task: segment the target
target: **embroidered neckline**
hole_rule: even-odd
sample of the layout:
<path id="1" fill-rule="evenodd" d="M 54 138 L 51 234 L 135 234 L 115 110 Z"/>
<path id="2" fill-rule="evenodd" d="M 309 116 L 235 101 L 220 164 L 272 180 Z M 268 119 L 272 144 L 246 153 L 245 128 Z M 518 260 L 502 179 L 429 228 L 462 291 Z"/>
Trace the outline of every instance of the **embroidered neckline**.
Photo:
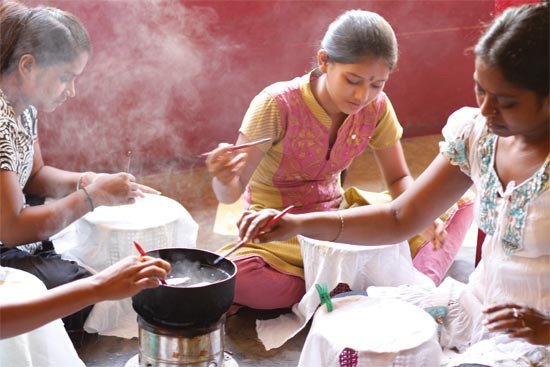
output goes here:
<path id="1" fill-rule="evenodd" d="M 481 189 L 479 193 L 480 200 L 479 217 L 481 230 L 490 235 L 494 235 L 497 230 L 501 232 L 501 239 L 504 252 L 510 255 L 522 249 L 523 245 L 522 241 L 525 224 L 530 202 L 536 198 L 550 187 L 550 153 L 540 168 L 530 177 L 518 185 L 508 190 L 502 199 L 504 203 L 504 211 L 498 215 L 497 208 L 497 199 L 504 190 L 495 169 L 494 165 L 497 137 L 486 126 L 483 137 L 479 140 L 478 151 L 481 161 L 480 167 L 481 171 Z M 500 221 L 501 227 L 497 227 Z"/>

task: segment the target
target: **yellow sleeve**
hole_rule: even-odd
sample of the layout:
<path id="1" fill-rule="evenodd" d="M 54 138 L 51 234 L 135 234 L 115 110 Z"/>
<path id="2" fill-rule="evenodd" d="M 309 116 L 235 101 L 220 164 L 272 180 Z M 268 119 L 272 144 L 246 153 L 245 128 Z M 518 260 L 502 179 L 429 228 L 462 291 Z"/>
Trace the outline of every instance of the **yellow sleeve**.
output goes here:
<path id="1" fill-rule="evenodd" d="M 386 96 L 385 101 L 385 106 L 384 111 L 381 116 L 374 131 L 374 133 L 369 143 L 369 147 L 375 150 L 383 149 L 391 146 L 401 139 L 403 133 L 403 129 L 399 122 L 390 100 Z"/>
<path id="2" fill-rule="evenodd" d="M 239 132 L 244 135 L 250 140 L 255 140 L 269 137 L 273 139 L 271 144 L 262 144 L 257 147 L 261 149 L 265 152 L 270 148 L 272 144 L 280 140 L 282 134 L 279 109 L 276 101 L 271 95 L 265 92 L 260 92 L 252 101 L 243 119 Z"/>

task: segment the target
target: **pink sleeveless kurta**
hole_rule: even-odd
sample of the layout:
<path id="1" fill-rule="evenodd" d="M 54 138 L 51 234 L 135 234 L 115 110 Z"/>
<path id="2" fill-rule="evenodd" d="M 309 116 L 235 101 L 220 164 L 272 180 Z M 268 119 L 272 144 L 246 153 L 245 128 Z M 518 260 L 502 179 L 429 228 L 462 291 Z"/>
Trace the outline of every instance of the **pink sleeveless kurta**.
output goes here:
<path id="1" fill-rule="evenodd" d="M 304 99 L 300 89 L 304 79 L 300 77 L 287 82 L 279 82 L 263 90 L 273 97 L 277 104 L 280 115 L 282 138 L 278 139 L 266 154 L 266 158 L 260 163 L 257 170 L 262 170 L 262 164 L 279 163 L 271 178 L 253 176 L 244 193 L 245 207 L 257 210 L 268 207 L 281 209 L 291 204 L 295 206 L 293 213 L 334 210 L 338 208 L 342 200 L 342 189 L 340 183 L 340 173 L 349 166 L 353 159 L 365 151 L 376 127 L 386 107 L 387 96 L 381 92 L 374 101 L 353 115 L 348 116 L 340 128 L 332 148 L 329 147 L 329 127 L 317 118 Z M 303 263 L 297 239 L 293 238 L 289 240 L 258 244 L 246 244 L 234 253 L 232 259 L 241 259 L 253 256 L 260 256 L 272 267 L 284 273 L 303 277 Z M 269 199 L 261 200 L 254 200 L 259 196 Z M 220 250 L 224 251 L 232 245 Z"/>
<path id="2" fill-rule="evenodd" d="M 276 83 L 265 90 L 273 96 L 279 108 L 281 123 L 285 138 L 275 144 L 282 144 L 282 156 L 278 167 L 270 182 L 266 182 L 259 188 L 253 181 L 246 188 L 244 197 L 246 207 L 254 206 L 265 207 L 267 203 L 254 202 L 254 190 L 264 190 L 270 184 L 273 191 L 277 191 L 282 205 L 280 209 L 292 204 L 296 207 L 295 213 L 332 210 L 338 208 L 342 199 L 340 180 L 340 173 L 349 166 L 353 159 L 363 153 L 367 146 L 386 105 L 386 95 L 382 93 L 370 104 L 355 114 L 348 116 L 340 128 L 332 148 L 329 147 L 329 128 L 319 121 L 305 102 L 300 91 L 301 78 L 296 78 L 288 82 Z"/>

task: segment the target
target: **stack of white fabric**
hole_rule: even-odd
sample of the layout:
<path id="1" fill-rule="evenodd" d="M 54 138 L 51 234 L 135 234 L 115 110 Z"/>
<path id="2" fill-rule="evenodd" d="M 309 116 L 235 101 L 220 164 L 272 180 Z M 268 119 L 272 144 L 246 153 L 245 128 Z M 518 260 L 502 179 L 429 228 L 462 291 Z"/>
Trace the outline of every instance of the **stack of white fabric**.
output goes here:
<path id="1" fill-rule="evenodd" d="M 340 366 L 417 367 L 440 367 L 441 351 L 437 338 L 437 325 L 430 315 L 418 307 L 400 300 L 388 299 L 379 299 L 356 295 L 333 299 L 333 311 L 329 313 L 325 307 L 321 307 L 316 313 L 300 357 L 298 367 L 321 366 Z"/>
<path id="2" fill-rule="evenodd" d="M 76 367 L 85 366 L 78 356 L 64 328 L 62 320 L 58 319 L 43 326 L 29 332 L 13 337 L 0 340 L 0 366 L 4 367 L 15 366 L 41 366 Z M 29 299 L 47 291 L 45 285 L 37 278 L 29 273 L 19 270 L 0 266 L 0 298 L 15 301 Z"/>
<path id="3" fill-rule="evenodd" d="M 195 248 L 199 227 L 185 208 L 176 201 L 162 195 L 146 194 L 144 198 L 137 198 L 134 204 L 119 206 L 102 206 L 89 213 L 52 238 L 56 250 L 64 259 L 76 261 L 82 266 L 94 273 L 102 270 L 125 257 L 138 254 L 132 242 L 137 241 L 147 251 L 155 249 L 172 247 Z M 117 301 L 104 301 L 95 305 L 87 319 L 84 328 L 87 332 L 126 338 L 138 337 L 137 316 L 131 305 L 131 298 Z"/>
<path id="4" fill-rule="evenodd" d="M 380 286 L 417 285 L 425 287 L 435 287 L 432 280 L 418 271 L 413 266 L 408 243 L 405 241 L 398 244 L 379 246 L 360 246 L 316 240 L 302 236 L 298 236 L 304 261 L 304 267 L 306 287 L 306 293 L 300 302 L 294 306 L 291 313 L 282 315 L 277 318 L 269 320 L 257 320 L 256 325 L 258 336 L 267 350 L 279 347 L 296 334 L 304 327 L 315 312 L 320 303 L 320 298 L 314 284 L 325 284 L 329 292 L 340 283 L 346 283 L 353 291 L 366 290 L 368 286 L 376 285 Z"/>
<path id="5" fill-rule="evenodd" d="M 118 206 L 103 206 L 96 209 L 75 222 L 73 228 L 69 228 L 62 236 L 55 236 L 53 242 L 63 258 L 77 261 L 97 271 L 101 270 L 115 263 L 125 257 L 137 254 L 132 241 L 138 241 L 146 250 L 168 247 L 195 247 L 198 231 L 198 225 L 184 207 L 176 201 L 161 195 L 145 194 L 145 198 L 137 198 L 134 204 Z"/>

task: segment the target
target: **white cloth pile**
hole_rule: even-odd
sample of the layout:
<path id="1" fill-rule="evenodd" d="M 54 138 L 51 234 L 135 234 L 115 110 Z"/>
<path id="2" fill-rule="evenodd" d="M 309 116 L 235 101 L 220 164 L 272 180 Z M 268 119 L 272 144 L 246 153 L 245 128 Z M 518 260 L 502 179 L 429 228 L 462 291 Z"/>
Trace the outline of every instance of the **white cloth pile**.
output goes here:
<path id="1" fill-rule="evenodd" d="M 11 366 L 23 367 L 44 366 L 69 367 L 84 367 L 85 365 L 78 356 L 64 328 L 62 320 L 58 319 L 43 326 L 29 332 L 13 337 L 0 340 L 0 366 L 6 367 Z M 19 270 L 0 266 L 0 298 L 12 300 L 23 300 L 47 292 L 46 287 L 39 279 L 29 273 Z"/>
<path id="2" fill-rule="evenodd" d="M 132 242 L 137 241 L 147 251 L 160 248 L 172 247 L 195 248 L 198 234 L 198 225 L 184 207 L 176 201 L 161 195 L 145 194 L 145 198 L 138 198 L 134 204 L 113 207 L 103 206 L 89 213 L 52 238 L 56 250 L 64 259 L 77 261 L 81 265 L 94 273 L 102 270 L 125 257 L 138 254 Z M 84 328 L 87 332 L 126 338 L 138 337 L 137 316 L 131 305 L 131 297 L 117 301 L 104 301 L 95 305 L 87 319 Z"/>
<path id="3" fill-rule="evenodd" d="M 432 317 L 420 308 L 400 300 L 386 299 L 379 299 L 358 295 L 332 299 L 334 309 L 329 313 L 324 305 L 316 313 L 300 357 L 298 367 L 321 366 L 343 366 L 414 367 L 418 366 L 429 367 L 440 367 L 441 351 L 437 338 L 437 326 Z"/>
<path id="4" fill-rule="evenodd" d="M 135 204 L 118 206 L 104 206 L 97 208 L 80 219 L 67 229 L 52 238 L 56 249 L 65 259 L 74 260 L 95 270 L 99 271 L 130 255 L 136 255 L 136 250 L 133 245 L 133 241 L 140 243 L 145 250 L 167 247 L 195 247 L 198 231 L 198 225 L 184 207 L 176 201 L 161 195 L 145 194 L 145 198 L 137 198 Z"/>
<path id="5" fill-rule="evenodd" d="M 370 285 L 389 286 L 396 286 L 406 284 L 413 284 L 428 287 L 435 287 L 432 280 L 418 271 L 413 267 L 408 243 L 405 241 L 398 244 L 379 246 L 360 246 L 314 240 L 303 236 L 298 236 L 304 261 L 304 267 L 306 287 L 306 293 L 300 302 L 292 307 L 292 313 L 282 315 L 277 318 L 269 320 L 257 320 L 256 325 L 258 336 L 267 350 L 279 347 L 296 334 L 304 327 L 315 312 L 320 303 L 320 299 L 315 284 L 325 284 L 329 292 L 340 283 L 346 283 L 353 291 L 366 290 Z"/>

